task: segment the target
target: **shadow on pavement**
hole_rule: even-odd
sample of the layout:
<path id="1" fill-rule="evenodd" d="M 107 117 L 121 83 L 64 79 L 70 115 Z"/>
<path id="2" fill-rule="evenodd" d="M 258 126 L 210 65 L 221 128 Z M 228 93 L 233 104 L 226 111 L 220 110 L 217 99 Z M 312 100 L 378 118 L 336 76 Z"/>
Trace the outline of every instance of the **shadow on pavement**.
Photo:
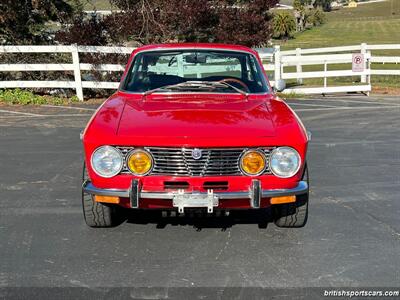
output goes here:
<path id="1" fill-rule="evenodd" d="M 271 211 L 270 209 L 261 209 L 259 210 L 252 210 L 230 211 L 229 216 L 226 216 L 222 211 L 220 216 L 217 216 L 215 211 L 213 214 L 208 214 L 204 211 L 195 210 L 191 211 L 187 211 L 184 215 L 180 215 L 176 212 L 176 216 L 170 216 L 171 211 L 166 212 L 167 216 L 163 216 L 162 211 L 140 210 L 126 210 L 126 217 L 125 219 L 127 223 L 136 224 L 156 224 L 156 228 L 161 229 L 165 228 L 167 225 L 178 226 L 193 226 L 199 231 L 204 228 L 221 228 L 221 231 L 239 224 L 257 224 L 259 228 L 267 228 L 268 224 L 269 223 L 273 222 Z"/>

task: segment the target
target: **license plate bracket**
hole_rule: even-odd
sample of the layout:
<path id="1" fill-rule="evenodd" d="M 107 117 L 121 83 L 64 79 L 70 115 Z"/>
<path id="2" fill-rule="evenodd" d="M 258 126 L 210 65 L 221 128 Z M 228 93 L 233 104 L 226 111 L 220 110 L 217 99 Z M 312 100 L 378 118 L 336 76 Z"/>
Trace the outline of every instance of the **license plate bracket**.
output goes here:
<path id="1" fill-rule="evenodd" d="M 208 190 L 207 194 L 203 193 L 202 194 L 190 193 L 186 193 L 185 194 L 183 190 L 179 190 L 177 194 L 174 195 L 173 200 L 173 206 L 178 208 L 178 213 L 183 213 L 185 208 L 197 208 L 206 207 L 208 213 L 213 213 L 213 208 L 219 206 L 219 201 L 217 196 L 213 192 L 213 190 Z"/>

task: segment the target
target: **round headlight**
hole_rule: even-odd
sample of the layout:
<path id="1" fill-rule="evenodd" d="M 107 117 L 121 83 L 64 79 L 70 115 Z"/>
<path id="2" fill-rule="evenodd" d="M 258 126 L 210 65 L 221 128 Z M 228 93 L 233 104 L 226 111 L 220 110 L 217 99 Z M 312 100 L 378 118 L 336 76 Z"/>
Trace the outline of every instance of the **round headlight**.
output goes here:
<path id="1" fill-rule="evenodd" d="M 259 175 L 264 172 L 264 171 L 266 167 L 266 161 L 265 156 L 263 152 L 259 150 L 248 150 L 241 156 L 240 161 L 240 167 L 242 172 L 247 175 L 251 176 L 255 176 Z"/>
<path id="2" fill-rule="evenodd" d="M 286 178 L 294 176 L 298 171 L 300 169 L 300 165 L 301 161 L 300 156 L 296 150 L 292 148 L 288 147 L 278 147 L 271 152 L 270 159 L 270 167 L 273 174 L 279 177 Z"/>
<path id="3" fill-rule="evenodd" d="M 91 160 L 92 167 L 96 174 L 100 176 L 108 178 L 117 175 L 121 170 L 123 166 L 123 158 L 121 152 L 117 149 L 111 146 L 102 146 L 97 148 L 92 155 Z"/>
<path id="4" fill-rule="evenodd" d="M 128 156 L 127 161 L 127 165 L 129 169 L 133 174 L 138 176 L 142 176 L 146 175 L 151 172 L 153 165 L 153 160 L 152 155 L 148 152 L 147 151 L 138 149 L 131 152 Z"/>

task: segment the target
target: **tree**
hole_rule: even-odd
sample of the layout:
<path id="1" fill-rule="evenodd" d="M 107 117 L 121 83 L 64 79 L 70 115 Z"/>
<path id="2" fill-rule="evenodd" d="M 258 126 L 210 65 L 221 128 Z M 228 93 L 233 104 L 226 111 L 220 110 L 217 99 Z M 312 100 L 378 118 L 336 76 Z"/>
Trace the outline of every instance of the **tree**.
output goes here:
<path id="1" fill-rule="evenodd" d="M 175 42 L 209 42 L 232 43 L 250 46 L 264 46 L 270 39 L 272 35 L 272 14 L 268 11 L 280 1 L 278 0 L 162 0 L 111 0 L 111 3 L 119 10 L 102 18 L 90 18 L 80 15 L 71 26 L 65 26 L 63 30 L 56 35 L 56 39 L 61 43 L 76 43 L 84 45 L 106 45 L 104 44 L 139 46 L 145 44 Z M 126 55 L 112 55 L 86 54 L 80 56 L 82 61 L 96 65 L 106 60 L 115 63 L 126 63 Z M 117 81 L 122 74 L 112 73 L 114 74 L 91 71 L 95 79 L 101 81 Z"/>
<path id="2" fill-rule="evenodd" d="M 277 38 L 289 38 L 293 36 L 293 33 L 296 29 L 296 23 L 294 17 L 289 13 L 285 11 L 281 11 L 283 12 L 277 12 L 274 16 L 273 23 L 274 37 Z"/>
<path id="3" fill-rule="evenodd" d="M 294 0 L 293 5 L 294 10 L 295 14 L 296 26 L 296 31 L 303 31 L 305 28 L 306 24 L 305 20 L 306 14 L 306 10 L 304 5 L 304 1 L 306 0 L 300 1 L 302 0 Z"/>
<path id="4" fill-rule="evenodd" d="M 44 43 L 48 43 L 48 34 L 45 25 L 47 21 L 57 21 L 62 22 L 70 18 L 74 11 L 74 7 L 70 3 L 74 1 L 56 0 L 23 0 L 19 1 L 11 0 L 1 0 L 0 5 L 0 44 L 17 44 L 26 43 L 31 44 Z"/>
<path id="5" fill-rule="evenodd" d="M 107 37 L 105 34 L 103 29 L 104 25 L 102 21 L 93 16 L 87 18 L 82 14 L 78 14 L 74 19 L 70 25 L 68 31 L 60 31 L 56 33 L 56 41 L 62 41 L 63 44 L 68 44 L 89 45 L 107 45 Z"/>
<path id="6" fill-rule="evenodd" d="M 124 44 L 129 41 L 141 44 L 172 42 L 211 42 L 236 43 L 251 46 L 258 46 L 267 43 L 272 34 L 272 16 L 268 10 L 275 6 L 280 0 L 152 0 L 111 0 L 110 2 L 121 11 L 96 21 L 101 28 L 101 36 L 105 38 L 108 43 L 119 44 Z M 89 20 L 83 19 L 66 28 L 61 33 L 57 35 L 57 39 L 62 42 L 69 42 L 80 39 L 78 33 L 83 30 L 82 26 L 95 26 Z M 73 28 L 81 28 L 78 30 Z"/>
<path id="7" fill-rule="evenodd" d="M 266 44 L 272 36 L 273 32 L 273 28 L 272 24 L 273 16 L 267 11 L 272 7 L 276 5 L 278 1 L 272 0 L 249 0 L 247 1 L 242 1 L 242 4 L 238 6 L 231 6 L 227 5 L 223 6 L 224 1 L 220 1 L 219 7 L 221 8 L 217 10 L 218 21 L 215 34 L 215 41 L 226 43 L 236 43 L 252 47 L 255 46 L 262 46 Z"/>

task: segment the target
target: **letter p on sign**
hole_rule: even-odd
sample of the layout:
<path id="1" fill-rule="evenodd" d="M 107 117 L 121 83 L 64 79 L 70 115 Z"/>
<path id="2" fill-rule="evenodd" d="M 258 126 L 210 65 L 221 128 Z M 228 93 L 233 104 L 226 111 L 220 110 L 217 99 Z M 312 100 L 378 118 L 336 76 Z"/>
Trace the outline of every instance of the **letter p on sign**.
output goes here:
<path id="1" fill-rule="evenodd" d="M 365 68 L 365 63 L 364 54 L 358 53 L 357 54 L 353 54 L 352 59 L 352 71 L 355 72 L 364 72 Z"/>

